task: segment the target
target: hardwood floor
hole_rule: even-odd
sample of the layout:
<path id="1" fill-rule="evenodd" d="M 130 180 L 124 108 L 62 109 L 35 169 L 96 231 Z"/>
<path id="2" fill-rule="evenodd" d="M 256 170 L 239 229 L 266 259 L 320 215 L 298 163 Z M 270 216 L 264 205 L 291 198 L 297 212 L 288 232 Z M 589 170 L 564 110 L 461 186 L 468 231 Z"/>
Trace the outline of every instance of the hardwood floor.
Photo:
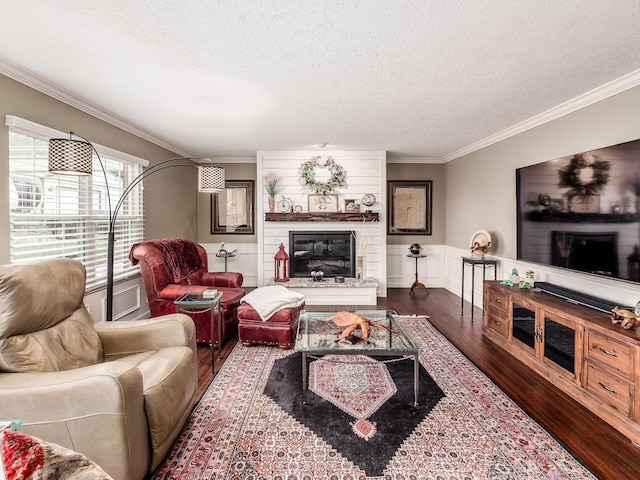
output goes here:
<path id="1" fill-rule="evenodd" d="M 605 480 L 640 479 L 640 448 L 529 369 L 522 363 L 482 337 L 482 311 L 476 307 L 472 323 L 470 303 L 465 303 L 464 316 L 460 312 L 460 298 L 444 289 L 429 289 L 429 295 L 422 291 L 416 291 L 414 295 L 409 295 L 409 289 L 389 289 L 387 298 L 379 298 L 377 308 L 395 310 L 400 314 L 426 314 L 430 316 L 430 322 L 527 413 L 546 429 L 598 477 Z M 199 389 L 202 394 L 211 380 L 211 354 L 209 348 L 200 345 L 198 349 L 199 375 Z M 308 306 L 306 310 L 321 311 L 364 309 L 371 309 L 371 306 Z M 235 345 L 238 339 L 231 339 L 223 346 L 222 355 L 224 361 Z M 224 362 L 216 359 L 216 373 Z"/>

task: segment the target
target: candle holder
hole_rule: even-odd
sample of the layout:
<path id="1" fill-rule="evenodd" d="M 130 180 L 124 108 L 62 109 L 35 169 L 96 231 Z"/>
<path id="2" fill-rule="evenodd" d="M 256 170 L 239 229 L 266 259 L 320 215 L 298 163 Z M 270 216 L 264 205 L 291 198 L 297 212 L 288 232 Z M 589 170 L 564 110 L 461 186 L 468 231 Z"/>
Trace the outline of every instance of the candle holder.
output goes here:
<path id="1" fill-rule="evenodd" d="M 281 243 L 278 251 L 274 258 L 275 262 L 275 266 L 274 279 L 275 282 L 289 282 L 288 271 L 288 263 L 289 257 L 284 248 L 283 242 Z"/>

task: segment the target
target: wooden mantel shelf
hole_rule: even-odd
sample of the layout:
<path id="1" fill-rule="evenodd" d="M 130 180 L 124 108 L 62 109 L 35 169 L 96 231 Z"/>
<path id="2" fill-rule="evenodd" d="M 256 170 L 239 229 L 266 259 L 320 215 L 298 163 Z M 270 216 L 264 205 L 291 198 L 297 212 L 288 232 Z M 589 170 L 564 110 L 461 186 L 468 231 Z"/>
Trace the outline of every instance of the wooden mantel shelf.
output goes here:
<path id="1" fill-rule="evenodd" d="M 265 212 L 265 220 L 268 222 L 336 222 L 359 221 L 379 221 L 379 212 L 365 212 L 321 213 L 311 213 L 307 212 L 295 213 L 287 213 Z"/>

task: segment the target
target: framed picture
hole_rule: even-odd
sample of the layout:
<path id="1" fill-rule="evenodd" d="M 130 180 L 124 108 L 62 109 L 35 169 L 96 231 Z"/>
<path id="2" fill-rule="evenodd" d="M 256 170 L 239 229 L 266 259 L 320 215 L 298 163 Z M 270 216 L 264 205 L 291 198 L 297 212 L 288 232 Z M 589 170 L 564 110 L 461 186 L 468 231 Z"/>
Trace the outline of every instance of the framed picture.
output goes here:
<path id="1" fill-rule="evenodd" d="M 569 212 L 578 213 L 599 213 L 600 209 L 600 195 L 572 195 L 568 200 L 568 208 Z"/>
<path id="2" fill-rule="evenodd" d="M 357 199 L 345 199 L 345 212 L 360 212 L 360 206 Z"/>
<path id="3" fill-rule="evenodd" d="M 334 194 L 325 195 L 321 195 L 309 194 L 308 197 L 308 209 L 309 213 L 322 213 L 324 212 L 329 213 L 329 212 L 333 213 L 338 212 L 338 195 Z"/>
<path id="4" fill-rule="evenodd" d="M 559 213 L 566 213 L 565 202 L 563 198 L 550 198 L 549 204 L 547 208 L 550 212 Z"/>
<path id="5" fill-rule="evenodd" d="M 225 181 L 225 191 L 211 195 L 211 234 L 254 234 L 254 208 L 253 204 L 254 188 L 254 180 L 244 180 L 242 181 Z"/>
<path id="6" fill-rule="evenodd" d="M 395 235 L 431 235 L 432 224 L 431 220 L 432 206 L 432 181 L 388 181 L 388 234 Z"/>

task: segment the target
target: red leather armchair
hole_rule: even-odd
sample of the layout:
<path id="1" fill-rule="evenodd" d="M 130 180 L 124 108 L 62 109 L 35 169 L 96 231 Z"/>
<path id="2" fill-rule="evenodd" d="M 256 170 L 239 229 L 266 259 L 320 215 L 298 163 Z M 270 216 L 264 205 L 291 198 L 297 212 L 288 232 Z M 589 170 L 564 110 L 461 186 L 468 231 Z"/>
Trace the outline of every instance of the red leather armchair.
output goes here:
<path id="1" fill-rule="evenodd" d="M 237 310 L 241 299 L 247 292 L 242 288 L 243 274 L 235 272 L 209 272 L 207 254 L 202 246 L 189 240 L 181 239 L 159 239 L 142 242 L 132 246 L 129 257 L 133 265 L 139 264 L 150 310 L 153 317 L 176 312 L 174 301 L 187 293 L 199 293 L 210 288 L 214 288 L 222 292 L 221 303 L 223 313 L 222 324 L 222 343 L 238 330 Z M 195 323 L 197 342 L 217 345 L 220 337 L 218 330 L 218 310 L 214 310 L 215 316 L 213 342 L 211 332 L 211 311 L 197 312 L 195 308 L 193 313 L 188 313 Z"/>

